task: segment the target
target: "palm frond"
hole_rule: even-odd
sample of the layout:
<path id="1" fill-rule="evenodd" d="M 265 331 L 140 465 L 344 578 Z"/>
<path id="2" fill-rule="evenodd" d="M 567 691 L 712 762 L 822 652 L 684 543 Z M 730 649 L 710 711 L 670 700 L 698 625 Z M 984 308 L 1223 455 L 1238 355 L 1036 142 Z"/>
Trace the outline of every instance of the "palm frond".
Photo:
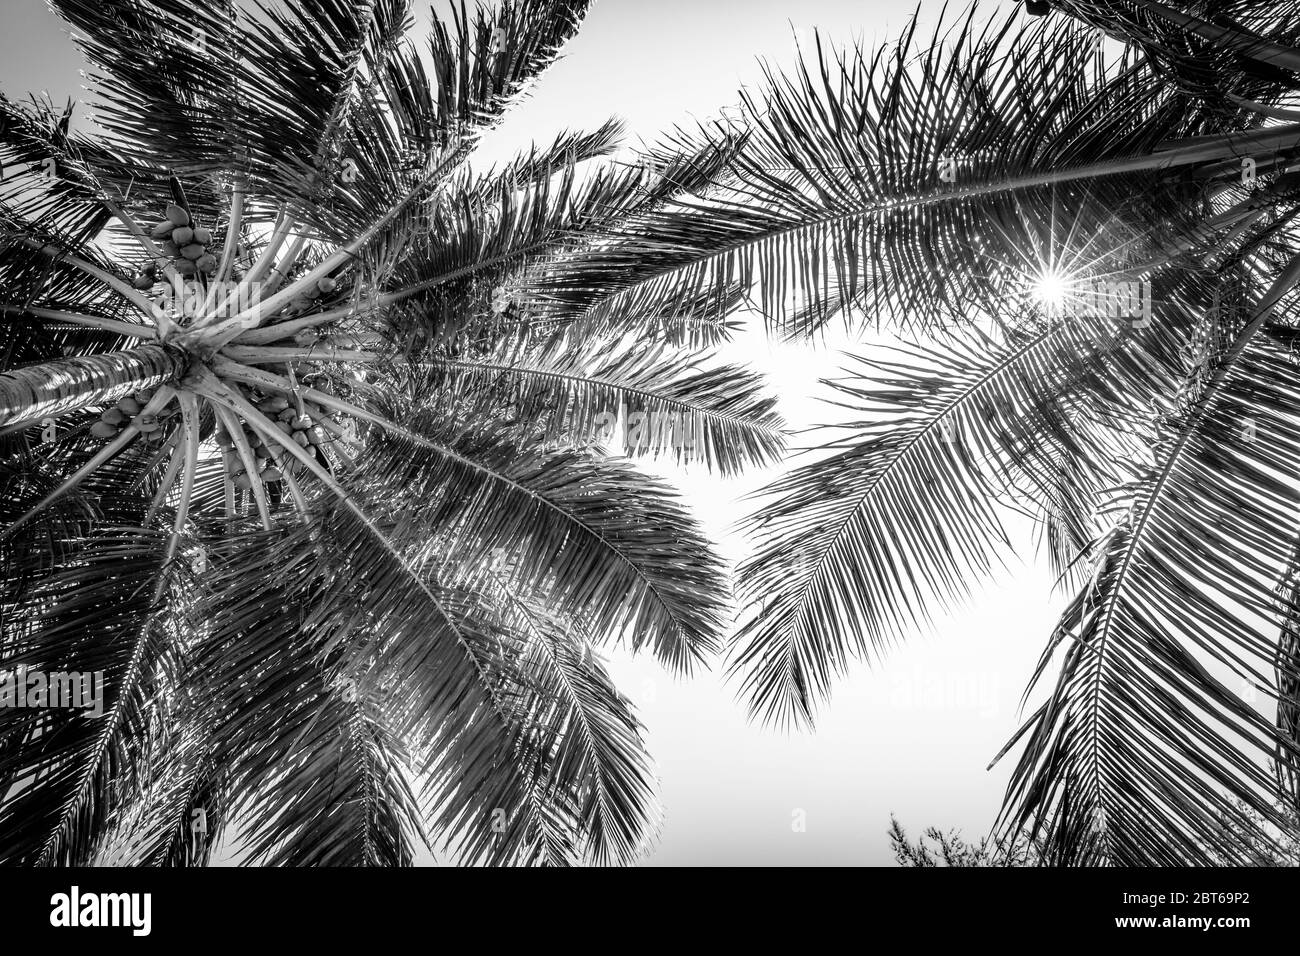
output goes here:
<path id="1" fill-rule="evenodd" d="M 1280 748 L 1289 754 L 1295 747 L 1262 712 L 1280 693 L 1274 681 L 1280 613 L 1273 596 L 1288 567 L 1298 530 L 1294 520 L 1297 397 L 1290 386 L 1289 362 L 1273 337 L 1256 322 L 1247 326 L 1207 383 L 1193 393 L 1158 448 L 1155 465 L 1139 487 L 1130 512 L 1103 543 L 1094 575 L 1065 612 L 1038 672 L 1041 677 L 1053 649 L 1065 649 L 1057 687 L 1025 727 L 1030 734 L 1009 788 L 1003 822 L 1013 829 L 1063 826 L 1095 834 L 1100 856 L 1121 865 L 1248 863 L 1289 826 L 1274 809 L 1274 782 L 1263 763 Z M 1077 782 L 1072 804 L 1062 803 L 1061 784 L 1067 778 Z M 1255 704 L 1257 690 L 1270 700 Z"/>
<path id="2" fill-rule="evenodd" d="M 895 47 L 837 52 L 821 47 L 787 79 L 774 75 L 743 104 L 745 144 L 730 165 L 725 187 L 638 219 L 603 256 L 630 271 L 603 306 L 641 316 L 735 286 L 756 292 L 756 303 L 776 329 L 814 331 L 841 309 L 924 328 L 961 320 L 973 305 L 995 310 L 1042 272 L 1063 267 L 1056 254 L 1063 237 L 1090 237 L 1100 228 L 1119 230 L 1124 251 L 1139 261 L 1153 232 L 1168 240 L 1192 225 L 1188 214 L 1201 183 L 1182 174 L 1180 166 L 1257 155 L 1261 171 L 1276 171 L 1281 156 L 1294 155 L 1298 137 L 1290 126 L 1262 129 L 1260 116 L 1227 123 L 1167 87 L 1143 64 L 1109 65 L 1097 56 L 1093 35 L 1064 19 L 1014 30 L 1012 17 L 981 28 L 973 10 L 948 34 L 941 25 L 927 48 L 914 48 L 914 26 Z M 1124 201 L 1137 193 L 1149 198 L 1141 205 Z"/>
<path id="3" fill-rule="evenodd" d="M 649 645 L 664 663 L 685 673 L 719 647 L 726 587 L 721 563 L 669 487 L 593 450 L 551 449 L 517 443 L 503 430 L 481 421 L 467 428 L 438 406 L 408 399 L 385 416 L 401 425 L 373 437 L 360 468 L 366 479 L 416 512 L 428 515 L 464 556 L 489 561 L 497 548 L 514 559 L 515 581 L 532 589 L 544 587 L 554 605 L 585 614 L 594 632 L 625 637 L 634 649 Z"/>
<path id="4" fill-rule="evenodd" d="M 614 438 L 621 422 L 624 454 L 672 456 L 679 462 L 699 462 L 725 476 L 776 462 L 784 445 L 782 422 L 774 410 L 775 399 L 763 395 L 757 375 L 738 366 L 706 366 L 706 354 L 685 354 L 659 346 L 604 340 L 575 341 L 567 337 L 538 347 L 505 338 L 492 353 L 431 360 L 425 366 L 439 377 L 441 389 L 451 402 L 466 402 L 471 414 L 497 418 L 505 407 L 511 417 L 526 425 L 525 438 L 553 445 L 584 445 Z"/>
<path id="5" fill-rule="evenodd" d="M 140 727 L 151 688 L 166 664 L 171 640 L 158 604 L 159 589 L 168 587 L 176 568 L 163 563 L 165 537 L 135 528 L 106 528 L 78 548 L 73 559 L 41 580 L 18 605 L 8 607 L 3 656 L 5 672 L 40 674 L 40 686 L 53 694 L 56 675 L 81 675 L 98 685 L 99 704 L 81 714 L 77 705 L 3 707 L 5 746 L 0 771 L 4 795 L 0 803 L 0 858 L 10 863 L 67 865 L 86 862 L 106 828 L 115 787 L 132 788 L 140 771 Z"/>

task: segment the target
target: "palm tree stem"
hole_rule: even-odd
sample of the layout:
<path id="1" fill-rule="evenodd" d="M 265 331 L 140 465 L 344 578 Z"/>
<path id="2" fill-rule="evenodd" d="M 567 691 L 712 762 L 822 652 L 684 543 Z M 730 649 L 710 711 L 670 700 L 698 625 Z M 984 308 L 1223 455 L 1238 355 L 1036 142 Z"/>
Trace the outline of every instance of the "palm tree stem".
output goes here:
<path id="1" fill-rule="evenodd" d="M 176 379 L 184 372 L 188 360 L 179 353 L 162 345 L 146 344 L 127 351 L 67 358 L 25 367 L 0 374 L 0 426 L 58 416 L 91 405 L 113 402 L 138 389 L 147 388 Z"/>
<path id="2" fill-rule="evenodd" d="M 232 343 L 240 345 L 261 345 L 289 338 L 298 332 L 340 319 L 363 314 L 379 307 L 381 303 L 376 303 L 359 309 L 350 305 L 264 326 L 244 332 L 232 339 Z"/>
<path id="3" fill-rule="evenodd" d="M 0 312 L 15 315 L 31 315 L 56 321 L 112 332 L 139 340 L 156 339 L 157 330 L 145 325 L 125 322 L 94 316 L 89 316 L 57 310 L 31 306 L 23 307 L 1 306 Z"/>
<path id="4" fill-rule="evenodd" d="M 254 455 L 235 416 L 222 404 L 214 400 L 212 404 L 215 412 L 231 441 L 239 458 L 251 480 L 250 492 L 255 503 L 263 529 L 270 531 L 272 527 L 269 508 L 264 489 L 257 477 L 258 473 Z M 233 490 L 232 478 L 227 471 L 225 478 L 226 485 Z"/>
<path id="5" fill-rule="evenodd" d="M 241 176 L 233 185 L 231 205 L 222 257 L 216 275 L 217 285 L 225 282 L 229 279 L 236 258 L 238 246 L 243 224 L 244 197 L 246 188 L 246 180 Z"/>
<path id="6" fill-rule="evenodd" d="M 293 475 L 282 453 L 272 450 L 272 457 L 276 467 L 281 471 L 282 477 L 293 499 L 297 511 L 306 519 L 309 515 L 309 509 L 305 498 L 297 481 Z"/>
<path id="7" fill-rule="evenodd" d="M 157 320 L 162 311 L 130 285 L 112 274 L 56 246 L 42 243 L 34 239 L 23 237 L 21 243 L 57 261 L 65 262 L 82 272 L 101 281 L 116 291 L 147 315 Z"/>
<path id="8" fill-rule="evenodd" d="M 268 276 L 262 293 L 273 293 L 284 281 L 299 259 L 310 238 L 310 230 L 296 235 L 286 252 L 281 256 Z"/>
<path id="9" fill-rule="evenodd" d="M 180 430 L 182 437 L 177 448 L 173 448 L 168 465 L 161 479 L 145 518 L 144 524 L 149 525 L 158 511 L 162 506 L 171 490 L 188 450 L 189 432 L 184 428 Z"/>
<path id="10" fill-rule="evenodd" d="M 274 364 L 297 361 L 342 362 L 357 364 L 368 364 L 381 360 L 385 356 L 375 352 L 344 349 L 326 345 L 291 348 L 257 347 L 227 345 L 220 353 L 236 361 L 247 364 Z"/>
<path id="11" fill-rule="evenodd" d="M 223 491 L 223 502 L 227 534 L 232 534 L 234 529 L 235 515 L 235 488 L 230 477 L 231 467 L 235 457 L 232 453 L 232 448 L 221 447 L 223 475 L 222 485 Z M 221 415 L 217 413 L 217 420 L 221 423 Z M 224 424 L 221 429 L 225 431 Z M 233 448 L 233 437 L 231 440 Z"/>
<path id="12" fill-rule="evenodd" d="M 1246 109 L 1267 117 L 1293 123 L 1300 122 L 1300 111 L 1289 110 L 1261 103 L 1231 94 L 1225 94 L 1227 99 Z"/>
<path id="13" fill-rule="evenodd" d="M 228 281 L 233 267 L 243 223 L 244 191 L 246 184 L 242 177 L 232 187 L 231 204 L 221 259 L 204 300 L 200 315 L 210 314 L 222 289 Z"/>
<path id="14" fill-rule="evenodd" d="M 174 558 L 187 521 L 193 496 L 199 449 L 199 425 L 197 400 L 193 394 L 187 391 L 179 394 L 184 435 L 181 445 L 176 454 L 184 454 L 184 467 L 178 504 L 172 531 L 167 543 L 163 566 L 169 565 Z M 160 576 L 153 595 L 153 603 L 157 604 L 166 588 L 167 576 Z"/>

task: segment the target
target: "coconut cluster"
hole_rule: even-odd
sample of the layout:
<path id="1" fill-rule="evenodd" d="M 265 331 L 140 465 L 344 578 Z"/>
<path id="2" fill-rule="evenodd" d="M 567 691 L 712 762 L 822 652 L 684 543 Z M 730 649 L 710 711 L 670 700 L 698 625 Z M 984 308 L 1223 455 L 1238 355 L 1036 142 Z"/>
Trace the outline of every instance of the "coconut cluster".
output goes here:
<path id="1" fill-rule="evenodd" d="M 187 209 L 173 203 L 166 206 L 165 217 L 150 230 L 151 238 L 159 242 L 162 256 L 145 264 L 133 283 L 136 288 L 144 290 L 150 289 L 157 282 L 160 271 L 171 265 L 180 276 L 191 278 L 200 275 L 213 275 L 218 269 L 218 259 L 207 250 L 212 241 L 211 231 L 194 223 Z"/>
<path id="2" fill-rule="evenodd" d="M 250 397 L 265 416 L 273 420 L 278 429 L 314 457 L 322 457 L 322 452 L 318 449 L 329 440 L 326 432 L 317 422 L 326 420 L 325 410 L 310 402 L 301 402 L 299 406 L 283 395 L 260 396 L 255 393 Z M 283 469 L 287 463 L 292 467 L 297 463 L 279 448 L 267 443 L 258 432 L 246 426 L 242 429 L 244 438 L 254 453 L 257 471 L 256 478 L 264 484 L 274 484 L 284 479 Z M 252 487 L 254 477 L 247 472 L 242 459 L 234 450 L 234 441 L 225 432 L 218 434 L 217 441 L 227 462 L 228 475 L 236 487 L 247 489 Z"/>
<path id="3" fill-rule="evenodd" d="M 133 424 L 147 440 L 161 438 L 164 423 L 175 411 L 171 409 L 164 409 L 156 415 L 143 413 L 143 409 L 153 397 L 153 391 L 141 390 L 119 400 L 115 405 L 104 410 L 100 416 L 100 420 L 91 426 L 90 433 L 95 437 L 107 440 L 117 437 L 128 425 Z"/>

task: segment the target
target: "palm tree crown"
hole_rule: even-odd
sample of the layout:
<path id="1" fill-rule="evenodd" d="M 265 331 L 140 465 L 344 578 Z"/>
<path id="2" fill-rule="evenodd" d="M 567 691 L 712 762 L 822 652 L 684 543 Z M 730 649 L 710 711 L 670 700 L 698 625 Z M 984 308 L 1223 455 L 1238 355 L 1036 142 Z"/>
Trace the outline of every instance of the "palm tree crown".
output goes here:
<path id="1" fill-rule="evenodd" d="M 620 636 L 685 673 L 721 646 L 727 588 L 721 563 L 670 489 L 602 450 L 593 424 L 639 416 L 656 425 L 626 451 L 689 458 L 725 475 L 780 454 L 782 429 L 753 374 L 710 361 L 720 308 L 683 297 L 651 314 L 614 300 L 626 286 L 603 252 L 642 215 L 705 188 L 735 144 L 673 139 L 635 163 L 583 168 L 615 147 L 618 125 L 563 137 L 484 175 L 465 165 L 481 133 L 502 118 L 579 26 L 584 0 L 516 0 L 434 21 L 426 50 L 415 47 L 410 3 L 319 0 L 270 5 L 58 2 L 94 67 L 96 136 L 78 133 L 70 108 L 3 100 L 0 262 L 5 345 L 0 388 L 4 668 L 12 673 L 102 675 L 102 714 L 28 706 L 0 710 L 0 861 L 203 864 L 224 835 L 251 861 L 288 864 L 404 864 L 431 838 L 469 862 L 631 861 L 654 835 L 653 779 L 637 719 L 591 646 Z M 550 294 L 535 293 L 529 276 L 545 275 Z"/>

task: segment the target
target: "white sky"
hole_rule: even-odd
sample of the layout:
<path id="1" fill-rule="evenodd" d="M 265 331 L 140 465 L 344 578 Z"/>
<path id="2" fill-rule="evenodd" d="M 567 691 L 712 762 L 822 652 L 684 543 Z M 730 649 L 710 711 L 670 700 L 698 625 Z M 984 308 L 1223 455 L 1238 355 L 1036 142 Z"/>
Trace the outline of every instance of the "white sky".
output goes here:
<path id="1" fill-rule="evenodd" d="M 1020 693 L 1063 603 L 1045 567 L 1032 561 L 979 592 L 966 609 L 938 618 L 932 634 L 913 636 L 873 670 L 863 666 L 839 687 L 815 735 L 786 735 L 747 724 L 744 708 L 714 672 L 683 683 L 669 678 L 652 660 L 611 653 L 613 670 L 622 689 L 638 703 L 660 771 L 665 815 L 661 840 L 648 861 L 663 864 L 882 864 L 892 862 L 885 833 L 891 812 L 915 835 L 927 826 L 960 827 L 971 837 L 983 832 L 996 814 L 1009 765 L 987 772 L 987 764 L 1018 726 Z M 878 0 L 748 0 L 599 0 L 566 55 L 503 129 L 491 135 L 483 150 L 491 159 L 551 138 L 563 128 L 593 128 L 613 114 L 624 119 L 632 142 L 734 104 L 739 85 L 759 81 L 758 56 L 790 63 L 795 29 L 810 39 L 813 26 L 840 44 L 860 37 L 872 44 L 897 34 L 912 6 Z M 10 97 L 43 87 L 58 99 L 76 93 L 78 60 L 41 0 L 4 0 L 0 36 L 0 86 Z M 726 359 L 750 363 L 768 375 L 788 423 L 797 428 L 825 419 L 815 400 L 818 379 L 838 373 L 836 347 L 781 346 L 753 329 L 728 348 Z M 696 470 L 671 474 L 730 560 L 742 557 L 746 544 L 728 528 L 746 509 L 736 498 L 763 483 L 763 474 L 725 483 Z M 942 3 L 927 1 L 925 22 L 932 22 Z M 791 827 L 796 810 L 807 820 L 803 833 Z"/>

